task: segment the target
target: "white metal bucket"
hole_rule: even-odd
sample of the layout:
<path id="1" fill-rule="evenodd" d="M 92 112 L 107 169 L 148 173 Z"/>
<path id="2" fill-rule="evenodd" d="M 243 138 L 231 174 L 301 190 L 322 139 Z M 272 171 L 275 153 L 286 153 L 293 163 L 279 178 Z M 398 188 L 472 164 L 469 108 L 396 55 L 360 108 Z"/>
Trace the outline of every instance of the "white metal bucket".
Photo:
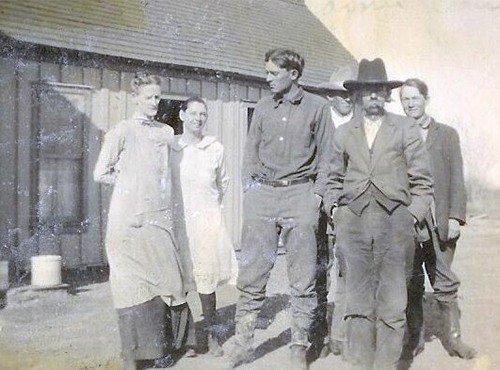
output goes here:
<path id="1" fill-rule="evenodd" d="M 62 283 L 61 274 L 61 256 L 57 255 L 41 255 L 31 257 L 31 283 L 33 286 L 46 287 L 59 285 Z"/>
<path id="2" fill-rule="evenodd" d="M 0 291 L 3 290 L 7 290 L 9 286 L 9 274 L 8 261 L 1 261 L 0 259 Z"/>

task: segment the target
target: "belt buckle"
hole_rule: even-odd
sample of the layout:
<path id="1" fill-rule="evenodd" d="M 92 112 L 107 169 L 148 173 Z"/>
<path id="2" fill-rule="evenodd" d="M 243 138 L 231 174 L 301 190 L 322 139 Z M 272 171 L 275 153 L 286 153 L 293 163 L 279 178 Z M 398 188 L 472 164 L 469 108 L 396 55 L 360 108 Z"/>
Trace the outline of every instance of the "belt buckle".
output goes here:
<path id="1" fill-rule="evenodd" d="M 288 186 L 290 182 L 287 180 L 280 180 L 278 181 L 279 185 L 278 186 L 284 187 Z"/>

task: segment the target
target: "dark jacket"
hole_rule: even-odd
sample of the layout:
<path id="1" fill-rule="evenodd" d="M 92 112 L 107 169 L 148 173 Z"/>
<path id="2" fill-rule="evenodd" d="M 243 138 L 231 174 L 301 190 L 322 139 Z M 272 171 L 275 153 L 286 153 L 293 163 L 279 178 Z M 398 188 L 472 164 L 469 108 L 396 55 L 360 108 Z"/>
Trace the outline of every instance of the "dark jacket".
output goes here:
<path id="1" fill-rule="evenodd" d="M 463 163 L 458 132 L 453 128 L 444 124 L 438 123 L 432 119 L 426 139 L 425 145 L 429 154 L 431 171 L 434 181 L 435 214 L 439 239 L 445 242 L 448 238 L 448 219 L 451 218 L 457 219 L 463 226 L 466 218 L 466 206 L 467 198 L 463 172 Z"/>
<path id="2" fill-rule="evenodd" d="M 417 220 L 422 221 L 431 204 L 432 196 L 432 180 L 430 172 L 428 154 L 424 146 L 417 124 L 411 119 L 390 113 L 386 113 L 370 151 L 367 144 L 363 126 L 363 119 L 361 115 L 357 115 L 349 122 L 339 127 L 334 138 L 332 171 L 329 179 L 325 201 L 326 209 L 329 213 L 334 203 L 348 206 L 356 213 L 357 203 L 367 190 L 375 188 L 375 194 L 382 200 L 382 204 L 388 211 L 401 204 L 405 205 Z"/>

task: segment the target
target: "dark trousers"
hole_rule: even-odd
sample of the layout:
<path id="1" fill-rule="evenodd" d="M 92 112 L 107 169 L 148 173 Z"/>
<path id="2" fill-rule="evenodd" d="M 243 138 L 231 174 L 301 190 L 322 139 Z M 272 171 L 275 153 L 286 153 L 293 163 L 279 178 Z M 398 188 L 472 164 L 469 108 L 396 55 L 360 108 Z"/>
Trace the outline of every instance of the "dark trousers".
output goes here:
<path id="1" fill-rule="evenodd" d="M 405 349 L 410 352 L 416 349 L 419 344 L 422 345 L 424 320 L 423 315 L 423 298 L 425 289 L 424 285 L 425 281 L 425 272 L 427 272 L 429 279 L 434 291 L 434 295 L 437 301 L 443 303 L 450 303 L 456 301 L 460 284 L 459 280 L 455 273 L 451 270 L 451 266 L 456 248 L 456 240 L 445 242 L 440 241 L 438 246 L 430 240 L 416 245 L 413 266 L 413 273 L 408 286 L 407 329 L 407 336 L 405 345 Z"/>
<path id="2" fill-rule="evenodd" d="M 288 275 L 291 298 L 291 320 L 292 344 L 308 346 L 308 334 L 317 300 L 315 289 L 317 249 L 315 236 L 319 214 L 311 182 L 285 187 L 275 187 L 258 184 L 245 192 L 243 206 L 242 246 L 240 255 L 237 287 L 240 292 L 236 313 L 236 340 L 246 340 L 252 337 L 255 327 L 256 317 L 262 306 L 269 277 L 277 257 L 278 237 L 277 225 L 288 231 L 285 243 Z"/>
<path id="3" fill-rule="evenodd" d="M 334 221 L 337 228 L 337 242 L 341 245 L 346 264 L 346 311 L 348 347 L 348 361 L 357 369 L 395 369 L 401 353 L 406 317 L 405 312 L 407 303 L 406 280 L 406 263 L 409 251 L 415 247 L 415 235 L 412 216 L 404 205 L 399 206 L 390 214 L 373 199 L 359 216 L 352 212 L 346 205 L 338 208 Z"/>
<path id="4" fill-rule="evenodd" d="M 319 345 L 323 343 L 329 336 L 329 326 L 331 322 L 330 308 L 328 305 L 328 295 L 331 283 L 330 273 L 334 262 L 333 249 L 333 242 L 327 233 L 328 217 L 325 212 L 321 212 L 319 220 L 317 233 L 316 237 L 317 241 L 317 251 L 316 278 L 315 289 L 317 294 L 318 304 L 314 311 L 314 319 L 311 328 L 310 337 L 310 341 Z"/>
<path id="5" fill-rule="evenodd" d="M 317 269 L 316 290 L 318 298 L 318 306 L 315 310 L 314 315 L 314 321 L 311 330 L 311 341 L 320 344 L 329 342 L 330 340 L 345 341 L 345 323 L 344 319 L 345 307 L 345 263 L 340 246 L 336 242 L 334 231 L 328 223 L 328 214 L 321 212 L 319 220 L 317 236 L 318 251 L 317 262 Z M 330 303 L 333 297 L 333 305 Z"/>

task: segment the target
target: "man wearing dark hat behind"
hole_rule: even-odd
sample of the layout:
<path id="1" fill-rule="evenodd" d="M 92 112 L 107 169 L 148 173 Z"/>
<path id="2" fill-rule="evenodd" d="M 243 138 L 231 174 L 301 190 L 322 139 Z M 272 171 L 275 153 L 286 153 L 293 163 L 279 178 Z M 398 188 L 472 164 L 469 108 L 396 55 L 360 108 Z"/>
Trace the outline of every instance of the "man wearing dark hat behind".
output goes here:
<path id="1" fill-rule="evenodd" d="M 329 216 L 325 212 L 321 212 L 318 228 L 317 240 L 318 244 L 318 256 L 316 289 L 318 296 L 318 306 L 315 313 L 315 320 L 311 328 L 311 339 L 312 345 L 311 349 L 318 353 L 313 353 L 314 356 L 326 357 L 330 352 L 337 356 L 342 353 L 346 343 L 344 314 L 345 308 L 345 264 L 338 248 L 334 249 L 335 237 L 332 225 L 328 222 Z M 333 72 L 329 81 L 318 84 L 318 94 L 325 97 L 330 103 L 330 112 L 335 129 L 351 120 L 353 116 L 353 107 L 352 94 L 342 84 L 347 80 L 351 80 L 356 77 L 357 66 L 343 66 L 338 68 Z M 328 303 L 328 295 L 333 296 L 334 307 Z M 332 278 L 334 291 L 330 294 L 330 289 Z"/>
<path id="2" fill-rule="evenodd" d="M 442 315 L 445 328 L 442 342 L 449 355 L 469 359 L 476 356 L 476 351 L 462 341 L 460 327 L 460 312 L 457 300 L 460 281 L 451 268 L 458 239 L 460 235 L 460 226 L 465 224 L 466 212 L 466 191 L 463 173 L 463 164 L 458 133 L 454 128 L 437 122 L 425 112 L 429 100 L 427 84 L 418 79 L 408 79 L 402 86 L 400 92 L 400 100 L 406 115 L 415 120 L 419 127 L 430 157 L 431 169 L 434 181 L 434 193 L 435 205 L 433 214 L 436 221 L 438 239 L 421 240 L 416 246 L 413 275 L 408 288 L 407 333 L 402 355 L 402 369 L 405 362 L 409 365 L 414 356 L 424 350 L 423 329 L 423 302 L 425 276 L 422 265 L 425 261 L 426 270 Z"/>
<path id="3" fill-rule="evenodd" d="M 332 171 L 325 197 L 326 211 L 331 212 L 338 243 L 346 260 L 346 306 L 345 317 L 347 321 L 348 359 L 354 369 L 396 369 L 401 350 L 405 324 L 406 294 L 406 262 L 413 252 L 415 236 L 414 225 L 422 221 L 432 201 L 432 183 L 427 154 L 417 126 L 413 120 L 384 111 L 384 105 L 389 100 L 391 89 L 401 86 L 401 82 L 388 80 L 383 60 L 379 58 L 372 61 L 364 59 L 360 62 L 357 80 L 345 81 L 344 86 L 356 95 L 356 103 L 361 105 L 360 114 L 338 129 L 334 138 Z"/>

